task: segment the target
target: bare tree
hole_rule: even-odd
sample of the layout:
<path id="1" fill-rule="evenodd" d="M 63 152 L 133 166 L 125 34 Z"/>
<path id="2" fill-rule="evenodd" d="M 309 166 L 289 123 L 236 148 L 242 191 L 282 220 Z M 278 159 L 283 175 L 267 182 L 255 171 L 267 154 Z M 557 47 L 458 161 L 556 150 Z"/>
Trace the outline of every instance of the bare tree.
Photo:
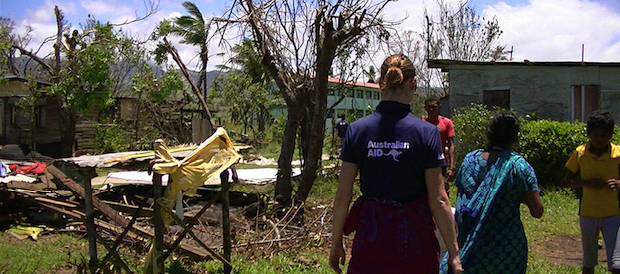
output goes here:
<path id="1" fill-rule="evenodd" d="M 475 13 L 474 8 L 470 6 L 468 0 L 462 0 L 456 4 L 452 4 L 445 0 L 435 0 L 440 10 L 436 15 L 431 15 L 425 8 L 425 20 L 424 31 L 421 37 L 426 45 L 426 56 L 425 60 L 436 59 L 445 59 L 465 61 L 473 61 L 500 60 L 503 47 L 497 45 L 499 37 L 502 33 L 496 18 L 486 19 Z M 429 90 L 433 83 L 442 85 L 445 93 L 448 89 L 447 75 L 436 70 L 432 70 L 427 73 L 426 83 Z M 501 50 L 499 56 L 497 53 L 498 46 Z"/>
<path id="2" fill-rule="evenodd" d="M 327 107 L 328 80 L 334 59 L 340 50 L 352 49 L 358 44 L 387 38 L 386 22 L 382 17 L 382 12 L 388 0 L 377 1 L 359 0 L 331 1 L 312 1 L 294 0 L 288 1 L 252 0 L 236 0 L 224 17 L 215 21 L 219 26 L 219 31 L 230 31 L 237 28 L 254 43 L 263 65 L 274 80 L 287 105 L 287 119 L 278 165 L 279 169 L 276 185 L 276 199 L 281 206 L 297 205 L 305 201 L 317 176 L 324 139 L 324 119 Z M 298 131 L 302 150 L 303 160 L 302 173 L 298 191 L 292 197 L 291 166 Z"/>

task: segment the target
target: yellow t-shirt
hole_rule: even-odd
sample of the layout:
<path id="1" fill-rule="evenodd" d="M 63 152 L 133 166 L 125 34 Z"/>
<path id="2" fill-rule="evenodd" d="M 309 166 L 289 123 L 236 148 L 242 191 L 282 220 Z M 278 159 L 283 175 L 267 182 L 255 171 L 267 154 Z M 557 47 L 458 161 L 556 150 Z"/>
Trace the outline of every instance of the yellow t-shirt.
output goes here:
<path id="1" fill-rule="evenodd" d="M 578 172 L 582 180 L 586 180 L 599 178 L 605 181 L 619 178 L 620 150 L 620 146 L 611 143 L 611 151 L 604 154 L 600 157 L 596 156 L 589 151 L 590 143 L 577 147 L 572 155 L 565 165 L 571 172 L 576 173 Z M 581 202 L 580 211 L 579 215 L 583 217 L 590 217 L 599 218 L 608 217 L 620 214 L 618 192 L 612 190 L 608 187 L 603 187 L 598 189 L 587 187 L 583 187 L 583 196 Z"/>

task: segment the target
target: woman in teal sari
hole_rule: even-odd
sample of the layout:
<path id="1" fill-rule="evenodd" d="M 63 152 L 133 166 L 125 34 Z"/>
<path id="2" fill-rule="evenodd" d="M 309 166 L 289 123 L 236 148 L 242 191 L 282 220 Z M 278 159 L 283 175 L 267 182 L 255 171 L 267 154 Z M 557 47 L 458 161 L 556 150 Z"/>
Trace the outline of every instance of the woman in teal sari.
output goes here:
<path id="1" fill-rule="evenodd" d="M 510 150 L 518 139 L 519 125 L 518 119 L 511 112 L 499 112 L 487 125 L 488 149 L 471 151 L 465 158 L 458 172 L 454 182 L 458 189 L 458 195 L 456 203 L 456 219 L 459 231 L 458 242 L 464 273 L 526 273 L 528 246 L 520 216 L 519 205 L 524 202 L 529 208 L 531 216 L 539 219 L 543 213 L 543 206 L 540 199 L 536 176 L 533 169 L 526 160 L 517 153 Z M 446 265 L 442 261 L 441 274 L 448 271 Z"/>

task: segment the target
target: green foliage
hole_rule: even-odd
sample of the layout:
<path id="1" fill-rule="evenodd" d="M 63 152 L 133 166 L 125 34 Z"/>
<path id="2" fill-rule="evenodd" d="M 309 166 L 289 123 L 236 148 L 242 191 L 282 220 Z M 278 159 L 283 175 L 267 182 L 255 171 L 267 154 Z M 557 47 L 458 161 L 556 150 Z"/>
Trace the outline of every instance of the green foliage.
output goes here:
<path id="1" fill-rule="evenodd" d="M 275 142 L 281 143 L 283 138 L 285 127 L 287 120 L 288 119 L 284 116 L 280 116 L 275 119 L 275 121 L 271 127 L 273 133 L 273 137 Z"/>
<path id="2" fill-rule="evenodd" d="M 467 107 L 459 108 L 454 110 L 451 118 L 453 122 L 455 130 L 455 141 L 456 149 L 455 154 L 456 160 L 455 162 L 458 167 L 461 164 L 466 154 L 473 150 L 486 147 L 486 139 L 485 134 L 487 122 L 493 117 L 494 112 L 487 109 L 484 105 L 473 104 Z"/>
<path id="3" fill-rule="evenodd" d="M 426 97 L 418 93 L 414 93 L 414 95 L 411 102 L 412 109 L 412 113 L 417 117 L 422 118 L 427 116 L 427 114 L 425 110 L 424 109 L 424 102 L 426 98 Z"/>
<path id="4" fill-rule="evenodd" d="M 226 77 L 220 76 L 215 79 L 213 85 L 213 96 L 222 95 L 225 101 L 231 105 L 229 109 L 229 114 L 233 122 L 239 123 L 243 125 L 243 133 L 247 135 L 247 127 L 252 127 L 253 123 L 253 116 L 260 106 L 259 101 L 268 97 L 266 90 L 259 84 L 253 83 L 251 77 L 245 73 L 237 71 L 231 71 Z"/>
<path id="5" fill-rule="evenodd" d="M 577 146 L 588 141 L 585 131 L 585 125 L 579 122 L 575 123 L 542 120 L 522 123 L 520 140 L 515 150 L 523 155 L 525 158 L 534 168 L 539 181 L 539 185 L 543 188 L 562 187 L 562 178 L 565 174 L 564 165 Z"/>
<path id="6" fill-rule="evenodd" d="M 95 124 L 95 141 L 96 139 L 95 147 L 96 153 L 100 154 L 117 152 L 128 151 L 131 149 L 131 145 L 130 138 L 125 130 L 123 130 L 119 124 L 115 123 L 115 121 L 102 121 L 102 123 Z"/>
<path id="7" fill-rule="evenodd" d="M 96 107 L 100 109 L 104 109 L 112 104 L 110 87 L 112 86 L 112 82 L 110 72 L 111 66 L 115 61 L 115 51 L 118 39 L 110 24 L 103 25 L 95 23 L 92 33 L 82 36 L 74 35 L 69 39 L 69 43 L 76 46 L 67 52 L 67 66 L 61 70 L 61 80 L 53 90 L 54 93 L 62 96 L 69 109 L 75 110 L 79 112 L 86 112 Z"/>
<path id="8" fill-rule="evenodd" d="M 151 100 L 157 103 L 159 103 L 166 99 L 172 94 L 179 92 L 184 88 L 184 83 L 178 70 L 172 69 L 168 70 L 162 79 L 158 79 L 154 75 L 152 67 L 145 63 L 142 70 L 137 72 L 132 77 L 132 87 L 135 94 L 142 100 Z"/>
<path id="9" fill-rule="evenodd" d="M 522 155 L 533 167 L 537 175 L 540 187 L 544 189 L 552 189 L 563 186 L 562 179 L 565 174 L 564 165 L 576 147 L 588 141 L 584 124 L 579 122 L 574 123 L 544 120 L 527 120 L 520 117 L 521 127 L 520 138 L 514 150 Z M 456 109 L 452 118 L 455 127 L 456 141 L 456 161 L 459 166 L 466 154 L 474 150 L 486 147 L 486 125 L 498 109 L 491 111 L 484 106 L 474 104 L 468 107 Z M 617 127 L 611 142 L 620 141 L 620 131 Z"/>
<path id="10" fill-rule="evenodd" d="M 263 140 L 265 127 L 274 121 L 270 111 L 278 105 L 277 94 L 271 87 L 271 79 L 266 72 L 260 61 L 260 59 L 250 40 L 244 40 L 241 45 L 237 45 L 233 47 L 234 56 L 231 58 L 230 62 L 240 67 L 239 69 L 224 67 L 229 73 L 225 76 L 220 76 L 215 79 L 212 86 L 212 92 L 209 94 L 210 98 L 221 97 L 230 105 L 227 115 L 231 117 L 232 121 L 243 125 L 243 133 L 247 134 L 248 126 L 258 138 L 252 139 L 258 141 Z M 256 123 L 257 127 L 253 127 Z"/>
<path id="11" fill-rule="evenodd" d="M 36 241 L 26 240 L 20 241 L 14 238 L 8 233 L 4 232 L 0 232 L 0 250 L 0 273 L 56 273 L 73 262 L 77 262 L 87 258 L 87 248 L 84 248 L 85 243 L 84 239 L 78 240 L 74 236 L 66 234 L 60 234 L 49 239 Z"/>

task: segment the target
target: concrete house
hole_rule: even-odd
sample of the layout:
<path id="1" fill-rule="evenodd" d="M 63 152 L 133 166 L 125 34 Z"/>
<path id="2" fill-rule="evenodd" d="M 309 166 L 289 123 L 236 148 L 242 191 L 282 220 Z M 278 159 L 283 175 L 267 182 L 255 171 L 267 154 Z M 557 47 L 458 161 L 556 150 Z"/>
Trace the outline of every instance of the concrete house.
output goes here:
<path id="1" fill-rule="evenodd" d="M 326 131 L 331 129 L 332 125 L 339 121 L 339 115 L 346 112 L 353 113 L 356 117 L 360 118 L 373 113 L 376 107 L 381 100 L 382 94 L 377 83 L 355 82 L 345 82 L 342 80 L 335 78 L 329 78 L 330 88 L 327 99 L 327 107 L 331 106 L 337 103 L 333 109 L 333 111 L 327 114 Z M 339 102 L 338 102 L 342 96 L 344 98 Z"/>
<path id="2" fill-rule="evenodd" d="M 332 133 L 333 127 L 339 119 L 340 113 L 347 113 L 352 114 L 359 119 L 374 112 L 376 107 L 382 99 L 382 94 L 379 88 L 379 84 L 374 83 L 356 82 L 345 81 L 337 78 L 329 78 L 327 102 L 327 107 L 335 106 L 332 110 L 327 113 L 326 117 L 325 132 Z M 287 116 L 287 110 L 284 105 L 271 111 L 273 117 Z"/>
<path id="3" fill-rule="evenodd" d="M 617 121 L 620 121 L 620 63 L 594 62 L 531 62 L 527 60 L 523 62 L 473 62 L 446 60 L 429 60 L 429 68 L 439 68 L 444 72 L 449 72 L 450 89 L 449 94 L 449 102 L 451 109 L 467 106 L 472 103 L 480 103 L 490 106 L 498 106 L 506 109 L 511 108 L 519 115 L 537 113 L 539 118 L 563 121 L 584 121 L 585 117 L 594 110 L 599 109 L 609 110 Z"/>

